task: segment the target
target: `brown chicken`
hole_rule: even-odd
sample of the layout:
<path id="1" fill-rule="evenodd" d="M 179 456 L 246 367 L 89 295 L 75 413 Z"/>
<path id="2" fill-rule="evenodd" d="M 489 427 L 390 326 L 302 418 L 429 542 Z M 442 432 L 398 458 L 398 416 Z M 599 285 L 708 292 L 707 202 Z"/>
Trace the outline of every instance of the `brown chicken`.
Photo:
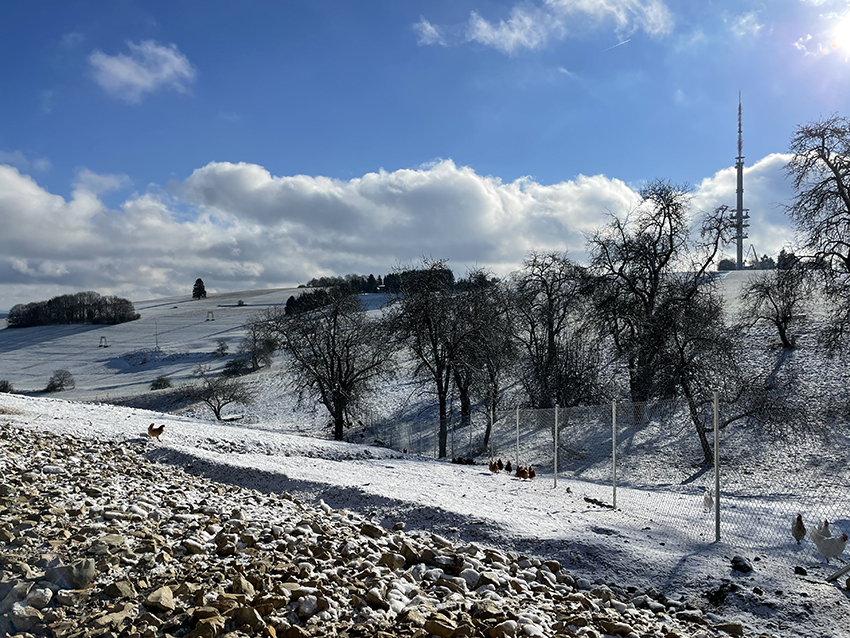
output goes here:
<path id="1" fill-rule="evenodd" d="M 524 479 L 528 479 L 529 478 L 529 474 L 527 468 L 520 466 L 519 466 L 516 471 L 515 476 L 518 478 Z"/>
<path id="2" fill-rule="evenodd" d="M 798 545 L 801 544 L 801 540 L 805 537 L 807 531 L 802 519 L 802 515 L 798 513 L 794 519 L 792 523 L 791 532 L 793 537 L 796 541 Z"/>
<path id="3" fill-rule="evenodd" d="M 536 473 L 533 467 L 532 466 L 528 466 L 527 470 L 528 472 L 528 476 L 530 479 L 534 479 L 536 475 Z"/>
<path id="4" fill-rule="evenodd" d="M 148 434 L 150 438 L 155 438 L 158 442 L 160 439 L 160 437 L 164 430 L 165 425 L 164 424 L 157 427 L 153 422 L 148 427 Z"/>
<path id="5" fill-rule="evenodd" d="M 495 461 L 491 460 L 489 464 L 489 470 L 493 473 L 497 473 L 499 470 L 497 463 Z"/>
<path id="6" fill-rule="evenodd" d="M 504 469 L 504 464 L 500 457 L 497 461 L 497 466 L 499 471 L 500 470 Z"/>
<path id="7" fill-rule="evenodd" d="M 509 459 L 505 465 L 505 471 L 509 473 L 512 473 L 513 469 L 512 464 L 510 460 Z"/>

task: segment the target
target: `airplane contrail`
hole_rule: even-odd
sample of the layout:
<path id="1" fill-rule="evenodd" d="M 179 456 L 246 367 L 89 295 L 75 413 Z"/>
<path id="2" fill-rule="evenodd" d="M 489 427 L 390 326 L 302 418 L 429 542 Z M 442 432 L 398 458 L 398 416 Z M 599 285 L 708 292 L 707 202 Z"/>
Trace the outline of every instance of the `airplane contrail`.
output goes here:
<path id="1" fill-rule="evenodd" d="M 631 40 L 630 38 L 626 40 L 607 48 L 602 52 L 605 52 L 618 47 L 626 44 L 630 42 Z"/>

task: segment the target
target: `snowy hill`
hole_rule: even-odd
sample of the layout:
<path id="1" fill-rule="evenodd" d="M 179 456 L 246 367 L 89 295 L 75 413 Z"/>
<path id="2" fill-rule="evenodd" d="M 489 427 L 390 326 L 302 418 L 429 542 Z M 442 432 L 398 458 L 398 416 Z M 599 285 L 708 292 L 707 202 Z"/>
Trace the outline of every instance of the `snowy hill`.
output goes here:
<path id="1" fill-rule="evenodd" d="M 653 587 L 670 597 L 697 602 L 707 615 L 740 618 L 754 635 L 761 631 L 788 636 L 844 636 L 850 620 L 842 584 L 827 584 L 824 578 L 835 570 L 813 551 L 810 541 L 797 546 L 790 535 L 791 514 L 802 511 L 809 522 L 828 516 L 837 532 L 850 531 L 846 496 L 846 438 L 835 436 L 827 446 L 817 440 L 791 446 L 733 428 L 724 433 L 723 538 L 715 544 L 713 519 L 702 507 L 702 488 L 713 485 L 713 475 L 702 470 L 689 429 L 658 419 L 652 427 L 625 438 L 616 511 L 602 505 L 612 502 L 612 489 L 606 476 L 611 440 L 601 433 L 611 406 L 592 408 L 572 420 L 586 431 L 570 440 L 576 457 L 560 462 L 557 488 L 549 454 L 530 438 L 520 451 L 540 467 L 537 479 L 530 482 L 488 472 L 486 465 L 460 466 L 398 451 L 432 450 L 434 426 L 424 396 L 403 381 L 383 389 L 362 429 L 351 433 L 355 441 L 370 441 L 391 431 L 396 439 L 381 447 L 326 441 L 325 414 L 314 406 L 298 405 L 275 368 L 253 378 L 261 394 L 257 403 L 244 409 L 240 423 L 214 423 L 208 411 L 197 408 L 170 415 L 98 403 L 146 393 L 153 378 L 164 373 L 177 382 L 189 380 L 197 362 L 224 365 L 211 354 L 221 339 L 235 351 L 245 321 L 258 311 L 284 302 L 296 290 L 274 290 L 212 296 L 202 300 L 175 298 L 135 303 L 142 319 L 117 326 L 60 326 L 0 331 L 0 376 L 20 391 L 38 391 L 55 368 L 69 369 L 76 379 L 76 389 L 49 397 L 0 394 L 0 419 L 15 426 L 124 442 L 142 437 L 149 422 L 167 425 L 162 444 L 150 454 L 159 461 L 192 468 L 210 478 L 264 491 L 283 490 L 377 519 L 405 520 L 411 529 L 426 529 L 467 542 L 474 541 L 557 559 L 577 575 L 595 582 L 616 582 L 639 593 Z M 838 387 L 842 373 L 838 362 L 811 362 L 803 346 L 796 354 L 805 376 L 817 376 Z M 506 425 L 494 434 L 498 454 L 511 458 L 514 448 L 514 428 Z M 476 449 L 468 432 L 453 432 L 458 455 Z M 729 273 L 720 283 L 731 298 L 747 273 Z M 747 557 L 755 569 L 747 574 L 732 570 L 730 558 L 737 554 Z M 721 605 L 713 605 L 709 593 L 731 591 Z M 757 356 L 774 356 L 769 348 Z"/>

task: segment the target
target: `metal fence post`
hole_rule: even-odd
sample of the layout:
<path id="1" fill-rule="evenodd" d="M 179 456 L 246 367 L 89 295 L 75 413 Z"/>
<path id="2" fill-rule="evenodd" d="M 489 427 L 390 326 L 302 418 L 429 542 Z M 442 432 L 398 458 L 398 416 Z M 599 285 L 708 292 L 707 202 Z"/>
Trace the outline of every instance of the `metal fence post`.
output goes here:
<path id="1" fill-rule="evenodd" d="M 557 488 L 558 468 L 558 406 L 556 402 L 555 407 L 554 438 L 554 462 L 553 466 L 554 482 L 554 487 Z"/>
<path id="2" fill-rule="evenodd" d="M 719 542 L 721 538 L 720 525 L 720 500 L 719 447 L 719 392 L 714 390 L 714 458 L 715 480 L 715 540 Z"/>
<path id="3" fill-rule="evenodd" d="M 518 468 L 520 462 L 519 455 L 519 432 L 520 414 L 520 410 L 517 405 L 516 412 L 516 464 Z"/>
<path id="4" fill-rule="evenodd" d="M 613 498 L 613 508 L 616 509 L 617 505 L 617 477 L 616 454 L 617 441 L 616 422 L 616 401 L 612 401 L 612 476 Z"/>

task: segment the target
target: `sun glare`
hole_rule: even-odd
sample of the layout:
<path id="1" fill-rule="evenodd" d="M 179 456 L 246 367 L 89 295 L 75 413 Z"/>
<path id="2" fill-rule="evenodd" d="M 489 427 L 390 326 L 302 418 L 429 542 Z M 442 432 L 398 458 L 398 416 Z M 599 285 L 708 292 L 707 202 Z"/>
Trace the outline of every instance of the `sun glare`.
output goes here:
<path id="1" fill-rule="evenodd" d="M 842 50 L 846 52 L 850 49 L 850 13 L 848 13 L 834 26 L 833 33 L 832 48 L 836 50 Z"/>

